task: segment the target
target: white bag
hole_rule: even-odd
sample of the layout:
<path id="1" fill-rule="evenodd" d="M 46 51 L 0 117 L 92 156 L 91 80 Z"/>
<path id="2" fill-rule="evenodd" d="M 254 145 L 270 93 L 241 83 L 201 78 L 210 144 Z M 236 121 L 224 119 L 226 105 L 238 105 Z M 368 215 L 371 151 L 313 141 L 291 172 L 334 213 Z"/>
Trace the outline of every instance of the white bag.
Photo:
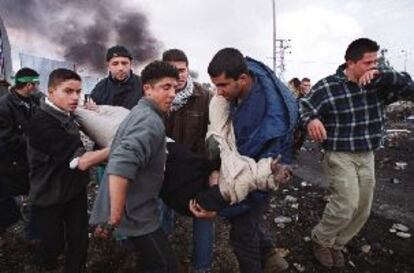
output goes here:
<path id="1" fill-rule="evenodd" d="M 128 109 L 122 107 L 116 106 L 103 105 L 99 105 L 96 110 L 89 110 L 82 107 L 78 107 L 75 111 L 74 114 L 77 121 L 81 126 L 83 131 L 96 143 L 101 147 L 110 147 L 112 141 L 119 126 L 124 119 L 130 112 Z"/>

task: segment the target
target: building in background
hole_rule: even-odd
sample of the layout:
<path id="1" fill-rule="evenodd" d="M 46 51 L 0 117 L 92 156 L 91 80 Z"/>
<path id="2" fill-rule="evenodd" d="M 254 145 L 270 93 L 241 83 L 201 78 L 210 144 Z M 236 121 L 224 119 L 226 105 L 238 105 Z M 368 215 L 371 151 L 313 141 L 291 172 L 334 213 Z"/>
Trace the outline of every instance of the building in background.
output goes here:
<path id="1" fill-rule="evenodd" d="M 12 84 L 11 78 L 12 70 L 11 54 L 11 50 L 7 34 L 5 27 L 1 18 L 0 19 L 0 96 L 6 93 L 8 89 L 8 86 Z"/>
<path id="2" fill-rule="evenodd" d="M 74 70 L 81 74 L 82 78 L 82 89 L 85 94 L 89 94 L 93 88 L 99 80 L 99 77 L 97 76 L 82 75 L 84 71 L 81 68 L 79 72 L 74 63 L 66 61 L 55 60 L 36 56 L 24 53 L 19 53 L 20 65 L 22 67 L 28 67 L 33 69 L 37 71 L 40 75 L 40 81 L 39 90 L 46 94 L 47 88 L 48 77 L 50 73 L 54 70 L 58 68 L 64 68 Z"/>

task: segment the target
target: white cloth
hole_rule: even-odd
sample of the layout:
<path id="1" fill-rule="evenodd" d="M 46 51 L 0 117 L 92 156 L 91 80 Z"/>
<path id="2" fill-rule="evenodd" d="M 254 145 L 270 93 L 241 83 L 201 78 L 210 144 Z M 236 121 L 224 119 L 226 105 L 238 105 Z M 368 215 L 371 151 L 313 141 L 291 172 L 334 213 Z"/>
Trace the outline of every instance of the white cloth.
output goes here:
<path id="1" fill-rule="evenodd" d="M 213 136 L 219 145 L 221 160 L 221 165 L 219 181 L 219 188 L 223 197 L 232 204 L 242 201 L 251 191 L 258 190 L 276 190 L 277 187 L 274 181 L 271 169 L 272 158 L 268 158 L 262 159 L 257 162 L 253 159 L 239 154 L 237 150 L 233 126 L 229 116 L 229 103 L 223 97 L 215 95 L 211 100 L 209 109 L 210 125 L 207 137 Z"/>
<path id="2" fill-rule="evenodd" d="M 99 105 L 96 110 L 89 110 L 82 107 L 77 108 L 74 113 L 75 118 L 81 126 L 83 131 L 95 142 L 101 147 L 110 147 L 112 141 L 119 126 L 125 118 L 130 112 L 128 109 L 122 107 L 116 106 L 103 105 Z"/>

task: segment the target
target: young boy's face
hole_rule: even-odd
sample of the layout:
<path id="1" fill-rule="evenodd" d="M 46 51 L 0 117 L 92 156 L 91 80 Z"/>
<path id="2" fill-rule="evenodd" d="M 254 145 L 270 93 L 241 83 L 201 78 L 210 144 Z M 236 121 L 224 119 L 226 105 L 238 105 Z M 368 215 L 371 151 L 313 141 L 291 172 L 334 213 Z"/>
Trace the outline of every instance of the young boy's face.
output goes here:
<path id="1" fill-rule="evenodd" d="M 55 86 L 50 88 L 48 97 L 50 101 L 54 103 L 58 107 L 67 112 L 73 112 L 77 107 L 81 92 L 81 82 L 77 80 L 66 80 Z"/>
<path id="2" fill-rule="evenodd" d="M 143 89 L 144 87 L 145 96 L 149 99 L 156 103 L 162 112 L 168 112 L 174 99 L 176 90 L 178 85 L 176 78 L 165 77 L 154 83 L 150 84 L 144 84 Z"/>

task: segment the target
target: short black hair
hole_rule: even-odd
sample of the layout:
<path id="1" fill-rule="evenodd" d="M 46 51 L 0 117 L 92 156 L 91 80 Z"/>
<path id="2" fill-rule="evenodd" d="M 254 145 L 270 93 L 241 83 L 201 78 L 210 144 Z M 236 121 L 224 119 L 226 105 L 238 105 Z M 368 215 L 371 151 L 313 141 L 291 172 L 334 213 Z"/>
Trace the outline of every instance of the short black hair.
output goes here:
<path id="1" fill-rule="evenodd" d="M 241 74 L 245 73 L 246 74 L 250 74 L 248 69 L 247 64 L 243 55 L 240 51 L 234 48 L 224 48 L 217 52 L 209 64 L 208 69 L 208 74 L 212 77 L 217 77 L 224 73 L 226 78 L 231 78 L 235 80 L 239 78 Z"/>
<path id="2" fill-rule="evenodd" d="M 179 78 L 179 74 L 177 69 L 172 65 L 166 62 L 157 60 L 150 63 L 142 70 L 141 74 L 141 78 L 142 84 L 153 84 L 153 83 L 162 79 L 168 77 L 174 78 L 178 80 Z"/>
<path id="3" fill-rule="evenodd" d="M 15 88 L 17 89 L 21 89 L 25 86 L 30 83 L 33 83 L 30 81 L 19 81 L 22 79 L 26 77 L 39 77 L 39 73 L 31 68 L 25 67 L 17 71 L 15 75 Z M 36 82 L 38 82 L 37 80 Z"/>
<path id="4" fill-rule="evenodd" d="M 49 76 L 48 87 L 48 88 L 55 87 L 59 85 L 63 82 L 68 80 L 72 80 L 81 81 L 81 77 L 75 72 L 71 70 L 64 68 L 59 68 L 52 71 Z"/>
<path id="5" fill-rule="evenodd" d="M 169 62 L 185 62 L 188 67 L 188 63 L 189 65 L 188 59 L 186 55 L 182 50 L 178 49 L 170 49 L 166 51 L 165 51 L 162 56 L 162 61 Z"/>
<path id="6" fill-rule="evenodd" d="M 301 82 L 311 82 L 311 80 L 309 78 L 305 77 L 303 78 L 302 78 Z"/>
<path id="7" fill-rule="evenodd" d="M 132 55 L 126 47 L 119 45 L 117 45 L 112 47 L 107 50 L 106 59 L 108 63 L 112 58 L 117 57 L 125 57 L 130 59 L 131 60 L 133 59 Z"/>
<path id="8" fill-rule="evenodd" d="M 378 44 L 374 41 L 370 39 L 366 38 L 359 38 L 350 43 L 347 49 L 346 48 L 345 59 L 347 61 L 349 60 L 355 62 L 362 59 L 364 54 L 366 53 L 377 52 L 380 48 Z"/>

